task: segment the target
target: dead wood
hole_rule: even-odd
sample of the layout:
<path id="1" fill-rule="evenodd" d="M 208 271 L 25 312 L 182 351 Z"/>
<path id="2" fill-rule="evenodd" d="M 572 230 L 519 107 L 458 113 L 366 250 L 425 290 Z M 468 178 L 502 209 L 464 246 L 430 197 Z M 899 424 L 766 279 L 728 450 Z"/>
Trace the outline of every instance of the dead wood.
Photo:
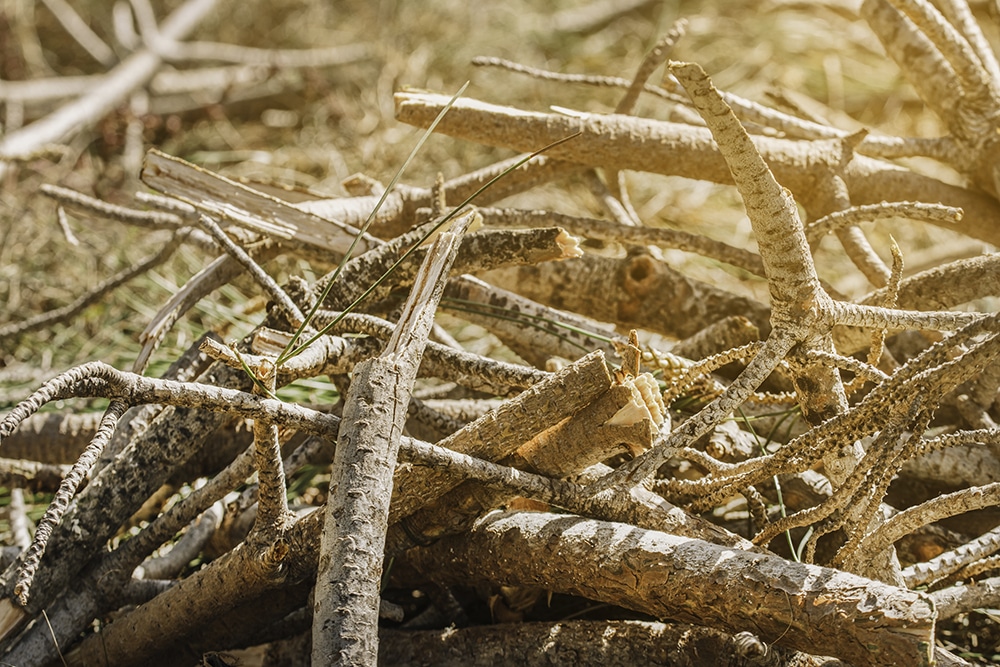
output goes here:
<path id="1" fill-rule="evenodd" d="M 643 250 L 637 250 L 621 260 L 590 255 L 571 261 L 499 270 L 485 274 L 484 278 L 505 289 L 518 291 L 525 296 L 558 309 L 580 313 L 599 321 L 610 321 L 626 328 L 640 326 L 674 338 L 686 338 L 726 316 L 735 315 L 747 318 L 764 334 L 770 330 L 769 311 L 764 305 L 741 296 L 728 293 L 713 286 L 690 278 L 657 261 Z"/>
<path id="2" fill-rule="evenodd" d="M 781 637 L 782 644 L 812 653 L 833 655 L 858 666 L 910 662 L 928 664 L 934 615 L 931 601 L 924 595 L 848 575 L 760 554 L 752 554 L 621 524 L 588 521 L 576 516 L 516 512 L 487 514 L 465 538 L 452 538 L 409 554 L 412 565 L 426 570 L 426 575 L 448 583 L 482 580 L 509 585 L 532 585 L 621 605 L 662 618 L 669 618 L 735 631 L 752 626 L 765 643 Z M 752 601 L 750 606 L 726 602 L 729 595 Z M 696 582 L 713 581 L 708 590 Z M 586 575 L 581 578 L 565 576 L 570 572 Z M 694 588 L 706 592 L 703 598 Z"/>
<path id="3" fill-rule="evenodd" d="M 17 430 L 3 441 L 3 453 L 9 457 L 25 459 L 29 457 L 40 463 L 69 463 L 76 460 L 96 432 L 97 427 L 100 422 L 100 413 L 45 413 L 34 415 L 25 420 Z"/>
<path id="4" fill-rule="evenodd" d="M 43 119 L 6 135 L 0 143 L 0 156 L 6 159 L 24 159 L 49 144 L 65 141 L 82 130 L 93 126 L 105 115 L 124 101 L 137 89 L 142 87 L 154 74 L 162 62 L 161 56 L 152 50 L 143 48 L 138 50 L 118 65 L 103 86 L 91 89 L 75 100 L 63 106 Z M 163 22 L 162 33 L 169 40 L 180 40 L 187 36 L 212 9 L 215 0 L 191 0 L 180 7 Z M 8 170 L 7 162 L 0 162 L 0 177 Z"/>
<path id="5" fill-rule="evenodd" d="M 583 358 L 576 363 L 529 389 L 438 443 L 440 446 L 481 459 L 496 460 L 504 458 L 534 438 L 582 410 L 610 387 L 611 381 L 602 353 L 596 352 Z M 432 467 L 402 468 L 397 474 L 393 486 L 393 493 L 397 494 L 390 512 L 393 523 L 408 516 L 421 507 L 434 501 L 461 482 L 446 471 Z"/>
<path id="6" fill-rule="evenodd" d="M 45 142 L 63 141 L 65 186 L 42 186 L 63 240 L 78 253 L 87 243 L 85 224 L 150 230 L 153 252 L 41 311 L 20 315 L 21 282 L 4 287 L 14 304 L 0 325 L 4 365 L 36 338 L 56 341 L 97 304 L 113 304 L 126 284 L 167 284 L 161 272 L 186 261 L 185 278 L 148 312 L 128 371 L 90 359 L 30 391 L 0 417 L 0 485 L 10 488 L 11 562 L 0 575 L 0 659 L 9 664 L 205 664 L 248 646 L 318 664 L 473 664 L 559 661 L 667 664 L 965 664 L 940 646 L 940 624 L 976 608 L 997 606 L 1000 384 L 997 255 L 971 243 L 935 251 L 911 240 L 913 225 L 998 244 L 1000 66 L 973 12 L 962 0 L 864 0 L 861 15 L 944 130 L 942 137 L 891 137 L 801 103 L 793 114 L 719 89 L 695 62 L 668 62 L 659 84 L 652 75 L 699 24 L 678 20 L 626 77 L 558 73 L 490 57 L 474 63 L 542 81 L 529 98 L 543 101 L 558 84 L 589 85 L 623 93 L 601 114 L 598 100 L 542 113 L 509 106 L 409 90 L 394 95 L 397 120 L 428 128 L 458 139 L 527 153 L 553 143 L 544 155 L 505 159 L 454 177 L 405 174 L 416 185 L 390 185 L 360 175 L 343 182 L 343 198 L 255 183 L 210 168 L 201 147 L 147 152 L 140 178 L 162 196 L 75 184 L 96 159 L 72 138 L 98 123 L 121 123 L 128 138 L 117 167 L 138 171 L 144 125 L 161 109 L 196 109 L 192 95 L 214 94 L 207 114 L 233 150 L 243 142 L 228 103 L 282 91 L 295 67 L 303 99 L 324 98 L 324 115 L 295 126 L 303 136 L 330 122 L 354 142 L 350 77 L 320 81 L 316 69 L 374 57 L 382 103 L 408 70 L 392 60 L 395 38 L 297 51 L 182 40 L 212 7 L 189 1 L 159 27 L 147 2 L 116 9 L 114 48 L 70 6 L 51 0 L 46 11 L 106 73 L 56 79 L 15 15 L 34 81 L 3 81 L 5 189 L 34 188 Z M 241 343 L 204 340 L 157 378 L 145 368 L 172 359 L 159 350 L 198 304 L 230 302 Z M 690 204 L 706 184 L 736 186 L 756 248 L 720 227 L 704 232 L 725 202 Z M 613 20 L 646 21 L 638 5 L 599 4 L 550 17 L 552 25 L 602 33 Z M 28 491 L 55 492 L 32 537 Z M 59 403 L 78 399 L 103 399 L 96 417 Z M 832 257 L 865 282 L 859 289 L 825 265 Z M 316 145 L 332 175 L 343 146 Z M 272 122 L 299 113 L 268 97 Z M 166 69 L 208 59 L 239 66 Z M 870 234 L 876 220 L 904 240 Z M 836 86 L 833 58 L 825 75 L 831 99 Z M 19 130 L 24 112 L 42 119 Z M 552 598 L 568 609 L 557 623 Z M 322 400 L 299 399 L 321 386 Z M 485 229 L 464 227 L 481 215 Z"/>
<path id="7" fill-rule="evenodd" d="M 436 130 L 456 137 L 524 152 L 580 131 L 581 137 L 550 152 L 548 156 L 583 165 L 689 177 L 720 183 L 732 183 L 726 164 L 714 146 L 709 130 L 688 125 L 622 116 L 585 114 L 577 117 L 523 111 L 472 100 L 460 100 Z M 990 242 L 1000 239 L 1000 231 L 996 224 L 998 204 L 989 197 L 905 170 L 890 163 L 856 155 L 846 163 L 838 142 L 806 142 L 755 136 L 754 143 L 779 180 L 809 210 L 816 211 L 823 206 L 812 183 L 819 174 L 843 167 L 843 176 L 854 204 L 873 204 L 885 201 L 932 201 L 963 209 L 963 232 Z M 397 93 L 397 119 L 426 128 L 448 99 L 444 96 L 419 93 Z"/>
<path id="8" fill-rule="evenodd" d="M 734 662 L 751 667 L 755 665 L 792 666 L 820 665 L 832 667 L 842 664 L 839 660 L 808 656 L 768 646 L 748 632 L 733 636 L 703 627 L 682 624 L 633 621 L 569 621 L 560 623 L 526 623 L 515 626 L 477 626 L 469 628 L 414 632 L 387 630 L 379 636 L 384 655 L 382 664 L 414 667 L 449 666 L 488 666 L 503 662 L 527 665 L 548 665 L 555 661 L 572 661 L 584 664 L 634 664 L 691 667 L 708 664 L 730 664 Z"/>
<path id="9" fill-rule="evenodd" d="M 475 215 L 470 213 L 451 230 L 442 234 L 430 248 L 393 337 L 379 357 L 356 367 L 346 402 L 333 468 L 342 472 L 328 502 L 315 589 L 312 663 L 316 665 L 351 664 L 376 664 L 379 585 L 392 486 L 391 482 L 406 414 L 398 408 L 408 402 L 435 311 L 463 235 Z"/>

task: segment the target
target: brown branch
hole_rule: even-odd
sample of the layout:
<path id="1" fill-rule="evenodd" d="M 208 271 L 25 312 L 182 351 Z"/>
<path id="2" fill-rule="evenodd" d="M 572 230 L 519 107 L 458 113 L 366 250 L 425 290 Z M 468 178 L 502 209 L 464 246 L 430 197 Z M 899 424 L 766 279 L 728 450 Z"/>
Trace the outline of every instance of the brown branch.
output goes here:
<path id="1" fill-rule="evenodd" d="M 333 463 L 334 480 L 326 512 L 315 593 L 312 665 L 353 664 L 374 666 L 377 661 L 377 637 L 379 588 L 385 537 L 395 465 L 408 401 L 437 306 L 462 236 L 476 215 L 469 213 L 435 241 L 422 267 L 397 328 L 380 357 L 355 366 Z"/>
<path id="2" fill-rule="evenodd" d="M 498 361 L 435 343 L 429 342 L 421 363 L 421 373 L 455 382 L 469 388 L 488 392 L 495 395 L 512 396 L 544 379 L 548 374 L 543 371 L 521 365 Z M 391 323 L 371 315 L 349 314 L 331 329 L 331 333 L 362 333 L 382 339 L 389 339 L 395 327 Z M 335 319 L 340 314 L 321 310 L 316 313 L 316 325 L 320 326 Z"/>
<path id="3" fill-rule="evenodd" d="M 566 229 L 569 233 L 596 239 L 615 241 L 632 245 L 655 245 L 692 252 L 727 263 L 763 277 L 764 271 L 759 255 L 700 235 L 670 229 L 628 226 L 605 221 L 566 215 L 544 210 L 529 211 L 516 209 L 479 208 L 479 212 L 483 217 L 485 225 L 501 227 L 536 227 L 555 225 Z"/>
<path id="4" fill-rule="evenodd" d="M 498 288 L 471 276 L 460 276 L 449 281 L 441 306 L 465 320 L 486 327 L 519 356 L 538 368 L 543 368 L 550 357 L 574 359 L 583 353 L 599 349 L 609 356 L 616 352 L 608 341 L 614 334 L 613 330 L 575 314 L 551 308 L 512 292 Z"/>
<path id="5" fill-rule="evenodd" d="M 673 618 L 730 631 L 753 627 L 764 641 L 819 654 L 832 655 L 858 665 L 882 665 L 894 662 L 928 664 L 933 641 L 934 613 L 931 601 L 923 594 L 883 585 L 842 572 L 789 562 L 781 558 L 727 549 L 708 543 L 635 528 L 628 525 L 587 520 L 571 515 L 496 512 L 484 517 L 467 536 L 451 538 L 410 553 L 410 562 L 441 583 L 467 583 L 482 580 L 505 585 L 533 585 L 623 606 L 656 616 Z"/>
<path id="6" fill-rule="evenodd" d="M 511 454 L 520 446 L 545 430 L 582 410 L 610 387 L 611 380 L 602 352 L 594 352 L 542 381 L 438 443 L 439 446 L 482 459 L 499 460 Z M 412 471 L 402 470 L 395 476 L 394 491 L 395 496 L 390 512 L 390 523 L 394 523 L 434 500 L 461 482 L 444 471 L 431 468 L 420 468 Z"/>
<path id="7" fill-rule="evenodd" d="M 635 248 L 623 260 L 588 254 L 578 259 L 491 271 L 482 277 L 496 285 L 552 307 L 581 314 L 598 321 L 615 323 L 624 328 L 641 328 L 677 338 L 686 338 L 726 316 L 739 315 L 748 319 L 764 333 L 770 331 L 770 310 L 761 303 L 723 290 L 704 282 L 683 275 L 664 263 L 656 260 L 643 249 Z"/>
<path id="8" fill-rule="evenodd" d="M 67 464 L 76 460 L 93 437 L 99 425 L 101 416 L 99 412 L 82 413 L 68 412 L 50 412 L 31 416 L 20 423 L 17 430 L 3 439 L 1 452 L 8 457 L 16 459 L 30 459 L 40 463 L 55 464 Z"/>
<path id="9" fill-rule="evenodd" d="M 732 182 L 727 165 L 715 147 L 708 128 L 623 116 L 586 114 L 576 117 L 525 111 L 464 99 L 458 101 L 438 126 L 437 131 L 456 137 L 525 152 L 580 131 L 582 135 L 548 152 L 548 157 L 590 166 L 675 175 L 727 184 Z M 991 197 L 938 181 L 879 160 L 856 155 L 843 168 L 843 177 L 855 205 L 894 201 L 934 201 L 965 210 L 960 232 L 991 243 L 1000 243 L 1000 205 Z M 808 211 L 815 203 L 815 180 L 825 178 L 830 167 L 842 164 L 839 141 L 807 142 L 756 136 L 753 141 L 780 183 L 791 190 Z M 396 113 L 399 120 L 426 128 L 448 100 L 445 96 L 416 93 L 396 93 Z"/>
<path id="10" fill-rule="evenodd" d="M 555 623 L 543 622 L 492 625 L 419 631 L 383 629 L 379 635 L 383 658 L 388 663 L 412 667 L 438 665 L 468 665 L 483 666 L 503 663 L 537 667 L 550 663 L 554 656 L 572 655 L 577 664 L 661 665 L 745 664 L 749 667 L 766 664 L 776 667 L 845 667 L 839 661 L 766 646 L 749 632 L 742 632 L 735 636 L 700 626 L 642 621 L 606 621 L 569 620 Z M 663 647 L 670 647 L 668 658 Z"/>

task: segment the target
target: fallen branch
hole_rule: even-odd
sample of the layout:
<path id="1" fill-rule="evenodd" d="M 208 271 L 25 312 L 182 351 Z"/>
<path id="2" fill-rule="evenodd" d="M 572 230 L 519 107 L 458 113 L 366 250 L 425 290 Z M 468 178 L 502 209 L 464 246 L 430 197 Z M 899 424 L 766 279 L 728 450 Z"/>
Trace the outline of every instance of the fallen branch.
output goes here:
<path id="1" fill-rule="evenodd" d="M 378 358 L 361 363 L 355 368 L 332 468 L 336 479 L 326 511 L 315 592 L 312 665 L 353 664 L 374 666 L 377 662 L 377 631 L 382 558 L 395 464 L 406 414 L 405 410 L 434 315 L 463 233 L 475 216 L 470 212 L 436 240 L 428 253 L 392 338 Z"/>
<path id="2" fill-rule="evenodd" d="M 671 618 L 735 632 L 750 627 L 765 641 L 819 655 L 831 655 L 857 665 L 883 665 L 893 663 L 930 664 L 935 614 L 929 596 L 885 585 L 842 572 L 787 561 L 776 557 L 732 550 L 707 543 L 625 525 L 588 520 L 577 516 L 516 512 L 494 512 L 483 518 L 467 536 L 446 539 L 431 547 L 416 550 L 408 556 L 409 563 L 440 583 L 496 582 L 505 585 L 532 585 L 624 606 L 660 618 Z"/>

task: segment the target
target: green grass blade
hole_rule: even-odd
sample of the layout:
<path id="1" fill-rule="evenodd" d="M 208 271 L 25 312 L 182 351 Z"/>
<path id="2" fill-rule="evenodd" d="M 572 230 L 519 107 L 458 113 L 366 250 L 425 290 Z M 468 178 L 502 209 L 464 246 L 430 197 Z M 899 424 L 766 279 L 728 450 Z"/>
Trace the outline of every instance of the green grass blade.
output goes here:
<path id="1" fill-rule="evenodd" d="M 420 239 L 396 260 L 391 267 L 348 306 L 332 321 L 294 351 L 284 353 L 279 359 L 279 363 L 294 356 L 331 330 L 348 314 L 352 311 L 390 276 L 400 264 L 404 261 L 431 236 L 461 213 L 465 208 L 481 194 L 502 178 L 537 156 L 550 149 L 574 138 L 582 133 L 578 132 L 553 142 L 526 156 L 491 179 L 482 186 L 428 230 Z M 314 313 L 322 302 L 321 298 L 310 313 Z M 324 292 L 324 297 L 334 282 L 333 280 Z"/>
<path id="2" fill-rule="evenodd" d="M 379 200 L 360 229 L 358 234 L 336 268 L 333 276 L 322 293 L 277 359 L 278 366 L 291 357 L 290 351 L 314 318 L 315 314 L 327 297 L 346 263 L 350 260 L 357 245 L 361 238 L 369 229 L 377 214 L 405 171 L 439 123 L 454 104 L 464 93 L 471 83 L 467 81 L 455 94 L 449 101 L 422 135 L 401 166 L 396 171 L 390 182 L 383 192 Z"/>

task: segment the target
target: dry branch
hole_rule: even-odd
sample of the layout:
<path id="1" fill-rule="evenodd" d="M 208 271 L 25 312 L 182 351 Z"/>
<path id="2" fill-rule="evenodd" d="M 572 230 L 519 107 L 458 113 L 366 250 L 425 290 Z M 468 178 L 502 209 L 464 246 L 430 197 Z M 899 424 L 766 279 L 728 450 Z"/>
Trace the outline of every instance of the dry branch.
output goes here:
<path id="1" fill-rule="evenodd" d="M 491 271 L 481 277 L 500 287 L 558 309 L 579 313 L 596 320 L 613 322 L 624 328 L 642 328 L 678 338 L 691 336 L 727 315 L 739 315 L 749 319 L 763 334 L 770 330 L 770 310 L 752 299 L 730 293 L 704 282 L 685 276 L 641 249 L 635 249 L 621 260 L 588 254 L 578 259 Z"/>
<path id="2" fill-rule="evenodd" d="M 931 139 L 888 137 L 806 121 L 716 89 L 698 65 L 671 63 L 661 86 L 646 82 L 683 30 L 660 40 L 630 79 L 556 74 L 492 59 L 479 60 L 543 79 L 626 88 L 615 113 L 537 113 L 460 99 L 437 128 L 453 136 L 524 152 L 579 131 L 580 135 L 505 175 L 475 203 L 483 205 L 568 175 L 614 222 L 543 210 L 481 208 L 490 229 L 416 248 L 429 225 L 514 163 L 510 159 L 427 188 L 396 186 L 340 277 L 311 325 L 337 324 L 276 369 L 272 362 L 333 277 L 277 283 L 260 265 L 280 252 L 321 272 L 348 247 L 384 188 L 371 178 L 344 183 L 352 197 L 291 203 L 156 151 L 148 153 L 142 177 L 167 197 L 140 197 L 153 212 L 112 205 L 57 187 L 42 190 L 64 206 L 128 224 L 175 231 L 202 247 L 226 249 L 166 303 L 145 332 L 133 374 L 94 361 L 49 382 L 0 420 L 0 482 L 45 487 L 64 473 L 62 487 L 29 547 L 22 493 L 11 494 L 11 519 L 22 554 L 0 577 L 0 658 L 11 664 L 53 664 L 67 650 L 67 664 L 192 664 L 230 648 L 299 635 L 297 658 L 323 664 L 403 660 L 444 662 L 426 643 L 482 661 L 497 643 L 527 663 L 563 654 L 579 641 L 602 661 L 734 660 L 742 664 L 822 664 L 821 652 L 854 664 L 963 664 L 934 645 L 936 622 L 997 600 L 995 580 L 925 594 L 898 587 L 966 581 L 996 567 L 996 531 L 978 511 L 998 506 L 998 316 L 945 310 L 1000 294 L 996 254 L 956 261 L 901 280 L 901 256 L 894 244 L 891 270 L 856 225 L 902 215 L 993 243 L 1000 241 L 996 127 L 1000 66 L 964 1 L 864 0 L 862 12 L 924 101 L 940 115 L 950 135 Z M 200 58 L 290 66 L 328 63 L 344 55 L 340 47 L 296 52 L 179 41 L 210 5 L 188 3 L 159 30 L 148 2 L 136 1 L 127 26 L 117 17 L 119 44 L 139 50 L 106 76 L 15 83 L 0 90 L 13 129 L 21 113 L 76 94 L 80 99 L 0 143 L 22 160 L 40 148 L 38 131 L 70 135 L 110 110 L 94 94 L 111 85 L 114 105 L 131 99 L 127 153 L 135 152 L 144 114 L 163 112 L 141 92 L 163 59 Z M 623 169 L 737 185 L 757 240 L 757 254 L 686 231 L 647 228 L 631 199 Z M 242 345 L 207 344 L 215 364 L 190 356 L 167 378 L 140 375 L 166 331 L 198 300 L 247 270 L 273 301 L 263 322 Z M 602 640 L 587 623 L 462 629 L 444 635 L 385 632 L 377 657 L 379 615 L 406 623 L 466 624 L 474 590 L 496 615 L 540 613 L 544 590 L 698 625 L 685 628 L 601 622 Z M 113 399 L 106 419 L 82 426 L 90 446 L 74 437 L 76 467 L 56 469 L 23 449 L 45 403 L 84 396 Z M 739 297 L 667 266 L 657 246 L 696 252 L 768 280 L 770 305 Z M 876 290 L 854 304 L 820 281 L 810 249 L 829 231 Z M 429 333 L 441 293 L 443 308 L 483 325 L 535 368 L 464 351 L 448 331 Z M 278 83 L 272 73 L 257 66 L 178 72 L 182 91 Z M 347 403 L 309 407 L 271 398 L 282 384 L 328 375 Z M 445 106 L 442 96 L 407 91 L 396 96 L 398 119 L 424 126 Z M 975 186 L 951 185 L 886 160 L 916 154 L 952 166 Z M 674 105 L 683 124 L 628 117 L 642 91 Z M 605 323 L 683 339 L 669 350 L 616 335 Z M 589 254 L 566 232 L 629 247 L 624 259 Z M 904 327 L 944 332 L 902 335 L 882 354 L 884 336 Z M 309 477 L 334 460 L 329 490 Z M 945 532 L 936 522 L 963 512 L 955 526 L 969 535 Z M 703 652 L 695 656 L 656 645 L 666 639 Z M 173 85 L 162 71 L 149 89 L 154 97 Z M 381 285 L 374 284 L 410 248 L 416 249 Z M 512 512 L 513 507 L 557 508 L 569 514 Z M 36 328 L 72 314 L 56 311 L 33 321 Z M 380 599 L 382 583 L 400 587 L 396 600 Z M 427 435 L 426 443 L 401 435 L 405 424 Z M 417 274 L 426 261 L 437 261 L 439 275 Z M 451 260 L 456 270 L 483 274 L 446 279 Z M 401 292 L 417 283 L 400 318 Z M 27 332 L 8 323 L 0 338 Z M 433 379 L 413 398 L 416 378 Z M 307 506 L 296 515 L 285 495 Z M 701 517 L 711 509 L 725 528 Z M 868 349 L 867 361 L 845 356 Z"/>
<path id="3" fill-rule="evenodd" d="M 522 358 L 539 368 L 543 368 L 550 357 L 572 359 L 582 353 L 599 349 L 609 356 L 614 354 L 614 348 L 607 341 L 614 333 L 606 327 L 599 326 L 589 319 L 572 313 L 553 309 L 509 291 L 501 289 L 471 276 L 461 276 L 450 281 L 441 306 L 458 314 L 462 319 L 484 326 Z"/>
<path id="4" fill-rule="evenodd" d="M 840 666 L 837 661 L 769 647 L 748 632 L 733 636 L 708 628 L 681 624 L 638 621 L 567 621 L 558 623 L 526 623 L 421 631 L 385 630 L 380 634 L 381 664 L 406 667 L 488 667 L 501 663 L 515 663 L 529 667 L 542 667 L 557 662 L 688 667 L 711 664 L 727 664 L 739 660 L 748 667 L 767 664 L 775 667 Z"/>
<path id="5" fill-rule="evenodd" d="M 377 664 L 378 605 L 384 543 L 394 471 L 409 398 L 437 306 L 462 237 L 475 215 L 469 212 L 431 246 L 391 341 L 378 358 L 361 363 L 355 368 L 333 462 L 334 486 L 326 511 L 315 591 L 312 664 L 318 665 L 349 664 Z"/>
<path id="6" fill-rule="evenodd" d="M 727 184 L 732 181 L 724 160 L 716 149 L 707 128 L 624 116 L 585 114 L 566 116 L 525 111 L 464 99 L 458 101 L 436 129 L 447 135 L 524 152 L 580 131 L 581 136 L 548 152 L 548 156 L 582 165 L 674 175 Z M 754 143 L 782 185 L 788 188 L 809 211 L 818 211 L 822 206 L 814 186 L 816 179 L 825 179 L 831 168 L 840 168 L 854 204 L 874 204 L 884 201 L 935 201 L 965 211 L 960 231 L 972 237 L 992 243 L 1000 242 L 1000 229 L 996 222 L 1000 207 L 993 198 L 945 183 L 872 158 L 856 155 L 847 163 L 839 142 L 823 141 L 806 142 L 754 136 Z M 448 100 L 445 96 L 420 93 L 397 93 L 396 102 L 398 120 L 426 128 Z"/>
<path id="7" fill-rule="evenodd" d="M 40 463 L 63 464 L 75 461 L 94 435 L 100 422 L 100 413 L 50 412 L 31 416 L 20 424 L 18 430 L 3 439 L 2 451 L 7 457 L 25 459 L 30 458 Z"/>
<path id="8" fill-rule="evenodd" d="M 43 559 L 35 575 L 31 600 L 23 610 L 12 606 L 12 594 L 15 583 L 15 572 L 9 567 L 0 580 L 4 587 L 4 599 L 0 603 L 0 626 L 5 637 L 58 596 L 91 557 L 111 536 L 179 466 L 195 455 L 200 444 L 222 421 L 222 416 L 190 408 L 170 409 L 160 413 L 147 429 L 136 436 L 114 463 L 105 467 L 78 496 L 49 541 L 48 553 L 52 555 Z M 223 368 L 212 368 L 202 379 L 214 381 L 219 386 L 244 385 L 245 375 Z M 130 493 L 121 493 L 125 487 Z"/>
<path id="9" fill-rule="evenodd" d="M 141 178 L 149 186 L 187 203 L 211 215 L 230 221 L 266 236 L 285 241 L 293 241 L 326 249 L 344 255 L 359 231 L 354 227 L 302 211 L 278 199 L 208 171 L 175 157 L 169 156 L 153 149 L 146 154 Z M 379 244 L 377 240 L 365 236 L 359 246 L 360 251 Z"/>
<path id="10" fill-rule="evenodd" d="M 611 380 L 602 353 L 595 352 L 542 381 L 440 442 L 439 446 L 486 460 L 501 460 L 541 433 L 584 409 L 611 386 Z M 459 483 L 446 471 L 434 468 L 419 468 L 415 470 L 402 469 L 396 476 L 393 487 L 396 497 L 390 510 L 392 523 L 406 517 L 422 506 L 432 502 Z"/>
<path id="11" fill-rule="evenodd" d="M 46 145 L 66 141 L 81 130 L 91 127 L 103 117 L 121 104 L 136 90 L 145 84 L 155 73 L 162 61 L 160 56 L 149 49 L 140 49 L 121 62 L 101 85 L 90 89 L 78 99 L 68 103 L 43 119 L 6 135 L 0 143 L 0 158 L 16 158 L 29 155 Z M 215 5 L 215 0 L 190 0 L 175 10 L 162 24 L 162 34 L 173 40 L 181 39 L 194 30 Z M 8 163 L 0 162 L 0 177 L 7 172 Z"/>
<path id="12" fill-rule="evenodd" d="M 856 665 L 930 664 L 934 619 L 933 605 L 926 595 L 884 585 L 838 571 L 789 562 L 777 557 L 743 552 L 621 524 L 605 523 L 568 515 L 497 512 L 485 516 L 465 538 L 452 538 L 409 554 L 410 562 L 438 581 L 453 583 L 482 580 L 509 585 L 533 585 L 625 606 L 661 618 L 670 618 L 736 632 L 751 627 L 765 641 L 816 654 L 832 655 Z"/>

